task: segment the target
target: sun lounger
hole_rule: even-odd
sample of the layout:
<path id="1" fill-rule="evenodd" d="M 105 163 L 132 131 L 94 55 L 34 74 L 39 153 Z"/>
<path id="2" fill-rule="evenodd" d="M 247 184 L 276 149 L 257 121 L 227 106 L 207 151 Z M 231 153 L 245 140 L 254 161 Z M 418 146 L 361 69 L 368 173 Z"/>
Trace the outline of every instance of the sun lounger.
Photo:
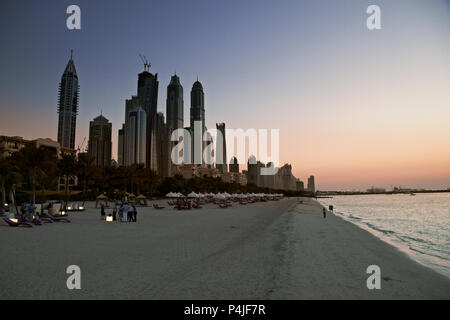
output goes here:
<path id="1" fill-rule="evenodd" d="M 13 220 L 9 218 L 3 218 L 3 219 L 9 226 L 13 226 L 15 227 L 20 226 L 33 227 L 33 225 L 31 223 L 23 221 L 18 220 L 20 219 L 15 219 Z"/>
<path id="2" fill-rule="evenodd" d="M 163 209 L 166 207 L 160 206 L 157 204 L 153 204 L 153 207 L 156 209 Z"/>
<path id="3" fill-rule="evenodd" d="M 51 220 L 53 222 L 66 222 L 70 223 L 71 222 L 68 218 L 62 217 L 55 217 L 51 215 L 49 215 L 47 214 L 45 218 L 47 218 Z"/>
<path id="4" fill-rule="evenodd" d="M 49 218 L 45 217 L 41 217 L 40 220 L 42 222 L 49 223 L 53 223 L 53 221 Z"/>

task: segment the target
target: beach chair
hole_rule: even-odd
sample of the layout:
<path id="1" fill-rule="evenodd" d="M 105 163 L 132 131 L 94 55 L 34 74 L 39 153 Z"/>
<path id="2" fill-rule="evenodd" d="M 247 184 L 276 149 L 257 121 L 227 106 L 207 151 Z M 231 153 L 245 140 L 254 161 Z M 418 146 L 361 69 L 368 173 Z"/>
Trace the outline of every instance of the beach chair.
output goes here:
<path id="1" fill-rule="evenodd" d="M 197 209 L 198 209 L 203 207 L 199 204 L 194 202 L 192 205 L 192 208 Z"/>
<path id="2" fill-rule="evenodd" d="M 16 227 L 21 226 L 29 227 L 33 227 L 33 225 L 31 223 L 17 219 L 12 220 L 12 219 L 4 217 L 3 220 L 10 226 Z"/>
<path id="3" fill-rule="evenodd" d="M 40 220 L 42 222 L 49 223 L 53 223 L 53 221 L 49 218 L 45 217 L 41 217 Z"/>
<path id="4" fill-rule="evenodd" d="M 65 222 L 69 223 L 71 222 L 68 218 L 62 217 L 55 217 L 51 215 L 48 214 L 44 217 L 49 219 L 53 222 Z M 41 219 L 42 221 L 42 218 Z"/>
<path id="5" fill-rule="evenodd" d="M 156 209 L 163 209 L 166 207 L 160 206 L 157 204 L 153 204 L 153 207 Z"/>

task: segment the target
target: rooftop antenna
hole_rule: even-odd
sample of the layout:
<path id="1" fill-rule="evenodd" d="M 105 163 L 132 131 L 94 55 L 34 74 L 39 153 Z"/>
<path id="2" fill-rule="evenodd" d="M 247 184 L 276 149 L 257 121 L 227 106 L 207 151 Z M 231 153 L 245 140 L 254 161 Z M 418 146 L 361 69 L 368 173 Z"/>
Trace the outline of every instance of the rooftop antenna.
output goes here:
<path id="1" fill-rule="evenodd" d="M 144 65 L 144 71 L 148 71 L 151 66 L 151 65 L 148 61 L 146 57 L 141 54 L 139 54 L 140 57 Z"/>

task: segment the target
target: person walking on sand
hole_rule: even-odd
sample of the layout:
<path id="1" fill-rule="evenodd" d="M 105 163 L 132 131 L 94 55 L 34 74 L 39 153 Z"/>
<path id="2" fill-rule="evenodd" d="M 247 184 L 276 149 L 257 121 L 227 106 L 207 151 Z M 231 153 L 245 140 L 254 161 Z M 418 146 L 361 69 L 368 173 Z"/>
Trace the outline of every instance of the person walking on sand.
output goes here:
<path id="1" fill-rule="evenodd" d="M 117 219 L 117 209 L 118 211 L 117 201 L 114 206 L 113 213 L 113 221 L 116 221 Z"/>
<path id="2" fill-rule="evenodd" d="M 105 209 L 103 204 L 101 204 L 101 219 L 104 220 L 105 220 Z"/>
<path id="3" fill-rule="evenodd" d="M 326 210 L 324 206 L 323 211 L 323 218 L 326 218 Z"/>
<path id="4" fill-rule="evenodd" d="M 30 203 L 28 207 L 28 217 L 29 221 L 33 221 L 35 216 L 35 210 L 36 208 L 34 204 L 32 203 Z"/>
<path id="5" fill-rule="evenodd" d="M 135 205 L 133 205 L 132 208 L 132 220 L 133 222 L 137 222 L 137 210 Z"/>
<path id="6" fill-rule="evenodd" d="M 125 204 L 123 206 L 123 220 L 121 221 L 126 222 L 128 221 L 128 212 L 130 209 L 130 207 L 126 201 Z"/>
<path id="7" fill-rule="evenodd" d="M 122 222 L 123 220 L 123 205 L 120 205 L 119 210 L 119 221 Z"/>
<path id="8" fill-rule="evenodd" d="M 128 222 L 132 222 L 133 220 L 133 211 L 132 206 L 130 206 L 128 214 L 127 219 Z"/>

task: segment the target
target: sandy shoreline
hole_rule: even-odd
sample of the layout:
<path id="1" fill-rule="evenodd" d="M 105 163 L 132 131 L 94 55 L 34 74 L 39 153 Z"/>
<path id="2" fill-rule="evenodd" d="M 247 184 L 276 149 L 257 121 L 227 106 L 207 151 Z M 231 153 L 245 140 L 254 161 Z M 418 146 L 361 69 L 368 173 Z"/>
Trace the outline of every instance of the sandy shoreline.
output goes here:
<path id="1" fill-rule="evenodd" d="M 320 205 L 314 201 L 306 201 L 301 205 L 296 198 L 243 206 L 234 204 L 232 208 L 221 209 L 209 204 L 200 210 L 178 211 L 168 208 L 159 211 L 149 207 L 139 208 L 138 223 L 107 223 L 99 220 L 99 212 L 90 203 L 87 211 L 71 214 L 72 223 L 47 225 L 31 229 L 0 226 L 1 269 L 0 276 L 0 296 L 4 299 L 450 299 L 450 280 L 410 259 L 407 255 L 347 221 L 332 215 L 322 218 Z M 66 286 L 66 267 L 74 264 L 80 266 L 82 274 L 82 290 L 68 290 Z M 366 267 L 373 264 L 381 266 L 382 290 L 368 290 L 366 286 Z"/>

